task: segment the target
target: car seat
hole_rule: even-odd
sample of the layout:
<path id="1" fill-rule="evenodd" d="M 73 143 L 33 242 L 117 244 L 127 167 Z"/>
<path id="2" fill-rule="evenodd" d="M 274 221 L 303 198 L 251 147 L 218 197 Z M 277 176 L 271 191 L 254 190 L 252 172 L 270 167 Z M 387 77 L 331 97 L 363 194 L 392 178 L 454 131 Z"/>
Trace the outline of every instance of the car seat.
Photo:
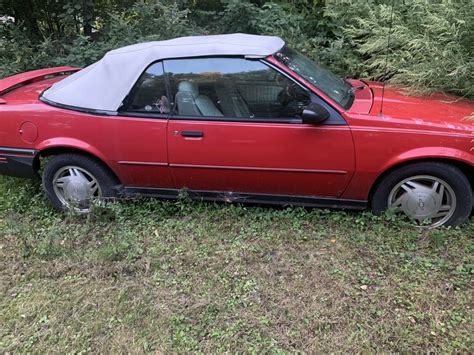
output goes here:
<path id="1" fill-rule="evenodd" d="M 222 112 L 219 110 L 209 97 L 199 94 L 199 89 L 197 83 L 189 81 L 181 81 L 178 85 L 178 91 L 176 95 L 175 100 L 178 110 L 178 115 L 193 116 L 223 116 Z"/>
<path id="2" fill-rule="evenodd" d="M 220 106 L 226 117 L 238 117 L 247 118 L 251 117 L 251 113 L 247 104 L 240 94 L 234 83 L 231 79 L 227 78 L 220 78 L 216 83 L 217 93 L 219 100 Z"/>

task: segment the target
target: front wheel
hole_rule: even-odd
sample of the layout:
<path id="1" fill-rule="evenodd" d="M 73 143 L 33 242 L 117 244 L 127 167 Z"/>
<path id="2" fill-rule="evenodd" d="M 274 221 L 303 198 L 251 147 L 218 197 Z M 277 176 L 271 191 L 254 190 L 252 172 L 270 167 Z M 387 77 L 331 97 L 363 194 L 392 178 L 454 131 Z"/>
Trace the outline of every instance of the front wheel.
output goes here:
<path id="1" fill-rule="evenodd" d="M 78 213 L 88 213 L 90 210 L 90 204 L 93 199 L 98 199 L 106 197 L 115 197 L 115 192 L 114 187 L 116 184 L 115 180 L 111 173 L 98 161 L 90 157 L 78 154 L 61 154 L 53 158 L 47 164 L 43 174 L 43 185 L 45 192 L 53 207 L 59 210 L 73 210 Z"/>
<path id="2" fill-rule="evenodd" d="M 423 162 L 407 165 L 393 171 L 383 178 L 376 188 L 372 198 L 372 210 L 377 214 L 389 208 L 404 214 L 421 226 L 432 228 L 443 226 L 456 226 L 466 222 L 471 213 L 473 201 L 472 188 L 466 176 L 457 168 L 449 164 L 434 162 Z"/>

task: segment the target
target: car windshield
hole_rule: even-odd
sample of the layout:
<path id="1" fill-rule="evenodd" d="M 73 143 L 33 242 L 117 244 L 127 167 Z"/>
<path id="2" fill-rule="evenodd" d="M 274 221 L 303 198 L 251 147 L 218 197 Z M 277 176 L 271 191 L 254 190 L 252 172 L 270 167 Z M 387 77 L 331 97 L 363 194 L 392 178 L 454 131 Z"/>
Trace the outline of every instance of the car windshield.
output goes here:
<path id="1" fill-rule="evenodd" d="M 316 63 L 300 53 L 286 46 L 285 46 L 273 56 L 280 62 L 325 93 L 329 97 L 345 109 L 350 109 L 354 99 L 354 94 L 352 86 L 342 78 L 336 75 L 327 69 Z"/>

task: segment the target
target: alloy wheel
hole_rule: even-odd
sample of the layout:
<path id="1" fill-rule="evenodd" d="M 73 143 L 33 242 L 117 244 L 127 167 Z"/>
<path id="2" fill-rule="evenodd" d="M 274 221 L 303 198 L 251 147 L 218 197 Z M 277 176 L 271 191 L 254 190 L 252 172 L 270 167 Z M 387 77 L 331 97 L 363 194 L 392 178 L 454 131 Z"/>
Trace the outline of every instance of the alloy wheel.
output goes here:
<path id="1" fill-rule="evenodd" d="M 440 226 L 447 222 L 451 217 L 456 209 L 456 197 L 454 192 L 450 185 L 444 181 L 436 177 L 428 175 L 417 175 L 405 179 L 396 185 L 391 191 L 388 198 L 388 207 L 405 214 L 410 218 L 414 220 L 421 226 L 432 228 Z M 431 222 L 426 223 L 427 219 Z"/>
<path id="2" fill-rule="evenodd" d="M 88 171 L 80 167 L 71 165 L 63 167 L 54 174 L 53 181 L 53 188 L 57 197 L 64 206 L 79 213 L 88 213 L 90 210 L 90 203 L 92 199 L 102 197 L 102 192 L 98 180 Z"/>

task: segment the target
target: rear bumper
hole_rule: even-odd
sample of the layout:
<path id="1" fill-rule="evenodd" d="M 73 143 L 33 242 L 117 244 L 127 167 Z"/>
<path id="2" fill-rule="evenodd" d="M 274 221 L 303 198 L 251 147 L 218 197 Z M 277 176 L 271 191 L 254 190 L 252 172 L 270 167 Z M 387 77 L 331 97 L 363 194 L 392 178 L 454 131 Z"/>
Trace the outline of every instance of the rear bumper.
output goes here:
<path id="1" fill-rule="evenodd" d="M 32 178 L 36 178 L 38 175 L 34 165 L 35 163 L 35 158 L 38 152 L 37 150 L 29 149 L 16 148 L 4 147 L 0 147 L 0 174 L 18 177 Z"/>

